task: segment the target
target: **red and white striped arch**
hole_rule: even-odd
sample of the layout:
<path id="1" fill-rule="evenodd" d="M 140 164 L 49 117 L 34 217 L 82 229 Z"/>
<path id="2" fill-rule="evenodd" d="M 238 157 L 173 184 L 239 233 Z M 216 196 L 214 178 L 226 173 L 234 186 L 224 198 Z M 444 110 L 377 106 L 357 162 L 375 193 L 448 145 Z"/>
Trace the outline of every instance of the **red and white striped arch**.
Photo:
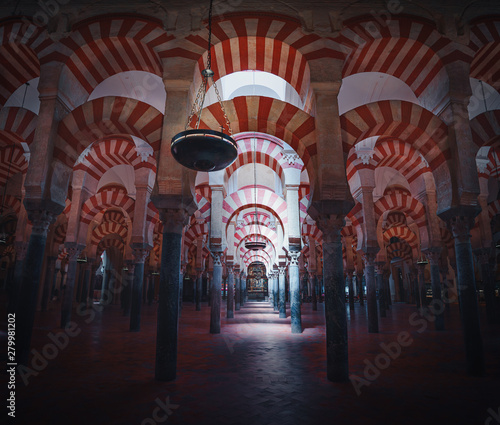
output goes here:
<path id="1" fill-rule="evenodd" d="M 113 248 L 113 247 L 123 254 L 123 253 L 125 246 L 124 242 L 120 239 L 116 238 L 109 238 L 109 237 L 104 239 L 98 244 L 97 249 L 96 257 L 99 257 L 105 249 Z"/>
<path id="2" fill-rule="evenodd" d="M 316 153 L 315 122 L 314 117 L 301 110 L 295 106 L 276 99 L 260 96 L 242 96 L 224 102 L 224 106 L 234 134 L 253 131 L 270 134 L 288 143 L 297 153 L 306 166 L 310 160 Z M 204 108 L 200 128 L 219 128 L 223 126 L 227 132 L 227 125 L 220 107 L 217 103 Z"/>
<path id="3" fill-rule="evenodd" d="M 97 214 L 109 208 L 120 208 L 131 220 L 133 217 L 135 201 L 127 195 L 127 193 L 123 190 L 107 190 L 100 192 L 90 198 L 84 203 L 82 207 L 80 221 L 88 225 Z"/>
<path id="4" fill-rule="evenodd" d="M 393 168 L 401 173 L 407 180 L 410 184 L 425 172 L 431 172 L 431 170 L 423 160 L 419 153 L 410 145 L 400 140 L 390 138 L 380 137 L 375 145 L 373 158 L 369 164 L 364 164 L 357 160 L 357 156 L 354 151 L 347 160 L 347 177 L 349 181 L 354 176 L 356 172 L 363 168 L 367 168 L 374 169 L 378 167 L 388 167 Z"/>
<path id="5" fill-rule="evenodd" d="M 0 134 L 2 142 L 2 145 L 15 144 L 19 145 L 23 143 L 29 146 L 33 141 L 37 123 L 37 115 L 26 109 L 15 107 L 8 107 L 0 109 Z"/>
<path id="6" fill-rule="evenodd" d="M 267 213 L 265 213 L 261 211 L 257 211 L 257 220 L 255 220 L 255 211 L 250 212 L 246 213 L 243 216 L 243 226 L 246 226 L 254 224 L 260 224 L 264 226 L 269 226 L 271 223 L 271 215 Z"/>
<path id="7" fill-rule="evenodd" d="M 24 19 L 15 18 L 11 20 L 5 20 L 0 26 L 0 55 L 3 59 L 0 64 L 0 104 L 4 104 L 15 91 L 19 87 L 28 81 L 40 75 L 40 62 L 38 56 L 43 49 L 54 42 L 47 37 L 46 31 Z"/>
<path id="8" fill-rule="evenodd" d="M 387 214 L 383 224 L 383 229 L 388 229 L 392 227 L 399 227 L 406 226 L 407 222 L 405 213 L 397 211 L 392 211 Z"/>
<path id="9" fill-rule="evenodd" d="M 148 72 L 161 76 L 162 72 L 161 57 L 175 36 L 168 36 L 162 27 L 162 22 L 149 17 L 136 16 L 118 16 L 114 14 L 94 17 L 75 24 L 69 37 L 62 39 L 57 54 L 57 59 L 66 65 L 65 73 L 72 75 L 85 91 L 90 94 L 96 86 L 107 78 L 120 72 L 136 70 Z"/>
<path id="10" fill-rule="evenodd" d="M 413 252 L 415 252 L 409 244 L 404 241 L 393 243 L 386 247 L 387 256 L 390 261 L 395 257 L 399 257 L 404 260 L 410 260 L 414 257 Z M 416 254 L 415 257 L 416 259 Z"/>
<path id="11" fill-rule="evenodd" d="M 474 50 L 475 54 L 471 64 L 470 73 L 471 77 L 484 81 L 496 89 L 500 90 L 500 64 L 498 60 L 500 53 L 500 19 L 497 17 L 483 19 L 471 27 L 469 47 Z"/>
<path id="12" fill-rule="evenodd" d="M 8 179 L 12 178 L 15 174 L 20 173 L 25 174 L 28 168 L 28 164 L 24 156 L 24 151 L 20 147 L 11 145 L 0 149 L 0 185 L 5 185 Z"/>
<path id="13" fill-rule="evenodd" d="M 271 255 L 267 252 L 262 250 L 256 251 L 247 251 L 242 248 L 240 249 L 241 255 L 241 257 L 244 263 L 247 265 L 251 264 L 254 261 L 261 261 L 268 265 L 272 263 L 272 259 Z M 256 257 L 262 258 L 265 260 L 255 260 Z"/>
<path id="14" fill-rule="evenodd" d="M 64 243 L 66 236 L 68 224 L 66 220 L 64 222 L 58 225 L 55 229 L 53 238 L 53 242 L 54 246 L 59 246 L 59 245 Z"/>
<path id="15" fill-rule="evenodd" d="M 383 241 L 385 245 L 389 245 L 391 237 L 397 237 L 397 238 L 405 240 L 411 247 L 416 249 L 418 245 L 418 239 L 416 234 L 409 229 L 411 228 L 404 226 L 406 227 L 400 226 L 395 226 L 397 227 L 392 227 L 383 233 Z"/>
<path id="16" fill-rule="evenodd" d="M 189 247 L 196 242 L 198 238 L 208 234 L 208 223 L 195 223 L 189 227 L 189 228 L 185 233 L 183 238 L 185 245 Z"/>
<path id="17" fill-rule="evenodd" d="M 470 126 L 473 140 L 475 143 L 478 149 L 483 146 L 490 146 L 497 142 L 500 138 L 500 110 L 494 110 L 480 114 L 470 121 Z"/>
<path id="18" fill-rule="evenodd" d="M 377 221 L 382 216 L 385 211 L 398 211 L 403 212 L 413 219 L 419 228 L 425 227 L 427 223 L 424 204 L 412 197 L 410 193 L 404 190 L 396 189 L 397 190 L 392 189 L 387 191 L 385 195 L 376 201 L 374 205 L 374 209 Z"/>
<path id="19" fill-rule="evenodd" d="M 373 136 L 387 136 L 391 138 L 400 140 L 408 144 L 423 156 L 433 171 L 448 160 L 451 156 L 447 140 L 448 129 L 445 123 L 429 111 L 415 104 L 409 102 L 396 100 L 385 100 L 361 106 L 347 112 L 340 117 L 342 132 L 344 152 L 347 153 L 356 143 Z"/>
<path id="20" fill-rule="evenodd" d="M 4 215 L 9 213 L 7 212 L 10 211 L 16 214 L 17 216 L 20 212 L 22 207 L 22 203 L 21 202 L 18 198 L 8 194 L 6 194 L 3 198 L 3 206 L 5 210 L 7 210 L 8 211 L 4 213 Z"/>
<path id="21" fill-rule="evenodd" d="M 256 142 L 252 141 L 252 138 L 247 136 L 243 138 L 235 136 L 235 139 L 238 143 L 238 156 L 235 162 L 226 168 L 226 175 L 228 179 L 236 170 L 244 165 L 253 163 L 254 159 L 253 147 L 255 144 L 255 162 L 266 166 L 270 168 L 281 178 L 283 177 L 285 168 L 293 167 L 282 159 L 282 147 L 272 141 L 267 140 L 261 137 L 256 137 Z"/>
<path id="22" fill-rule="evenodd" d="M 274 74 L 282 78 L 292 85 L 304 101 L 309 89 L 309 73 L 308 60 L 330 57 L 344 59 L 344 54 L 334 47 L 334 43 L 315 34 L 304 34 L 299 21 L 286 16 L 261 12 L 257 15 L 252 16 L 251 12 L 236 12 L 214 17 L 212 27 L 212 68 L 215 73 L 215 80 L 234 72 L 246 70 L 259 70 Z M 207 54 L 206 49 L 207 43 L 206 34 L 200 35 L 190 35 L 182 42 L 182 46 L 171 54 L 198 60 L 198 66 L 200 71 L 206 67 Z"/>
<path id="23" fill-rule="evenodd" d="M 454 248 L 454 241 L 452 233 L 446 228 L 441 226 L 439 227 L 440 231 L 440 235 L 442 243 L 446 246 L 448 250 L 453 252 Z"/>
<path id="24" fill-rule="evenodd" d="M 246 209 L 253 205 L 255 198 L 257 201 L 257 207 L 265 210 L 273 214 L 279 221 L 279 222 L 284 230 L 288 223 L 288 214 L 286 201 L 271 190 L 262 188 L 246 188 L 233 193 L 225 198 L 223 202 L 223 223 L 229 223 L 236 213 L 237 214 L 242 210 Z"/>
<path id="25" fill-rule="evenodd" d="M 489 161 L 487 165 L 484 173 L 479 173 L 479 177 L 489 178 L 491 177 L 495 178 L 500 179 L 500 146 L 495 146 L 489 149 L 488 156 Z"/>
<path id="26" fill-rule="evenodd" d="M 210 204 L 211 200 L 211 189 L 208 183 L 204 183 L 197 185 L 195 188 L 196 194 L 201 198 L 205 198 Z"/>
<path id="27" fill-rule="evenodd" d="M 500 214 L 500 200 L 496 200 L 488 204 L 488 211 L 490 219 L 494 217 L 496 215 Z"/>
<path id="28" fill-rule="evenodd" d="M 113 234 L 119 235 L 121 239 L 126 240 L 128 232 L 128 230 L 126 226 L 120 223 L 112 221 L 106 221 L 95 227 L 92 232 L 91 237 L 91 244 L 98 245 L 103 238 L 108 235 Z"/>
<path id="29" fill-rule="evenodd" d="M 133 166 L 135 170 L 143 168 L 148 168 L 156 173 L 156 162 L 153 156 L 148 156 L 144 158 L 137 154 L 135 143 L 125 138 L 107 138 L 93 144 L 91 149 L 86 153 L 85 157 L 82 161 L 75 165 L 74 170 L 83 170 L 99 181 L 105 172 L 117 165 L 126 164 Z"/>
<path id="30" fill-rule="evenodd" d="M 259 235 L 270 241 L 275 250 L 278 245 L 278 236 L 275 230 L 269 228 L 264 225 L 252 226 L 249 225 L 238 229 L 235 231 L 234 238 L 234 246 L 237 248 L 243 243 L 246 238 L 250 236 Z M 254 228 L 257 227 L 257 230 Z"/>
<path id="31" fill-rule="evenodd" d="M 363 222 L 362 208 L 362 204 L 359 202 L 355 201 L 355 205 L 347 215 L 348 220 L 349 219 L 352 224 L 353 229 L 355 229 L 359 227 Z"/>
<path id="32" fill-rule="evenodd" d="M 107 222 L 109 221 L 118 223 L 122 225 L 126 226 L 126 220 L 125 216 L 122 211 L 116 210 L 106 210 L 103 215 L 102 222 Z"/>
<path id="33" fill-rule="evenodd" d="M 211 205 L 209 201 L 205 198 L 198 194 L 196 194 L 196 198 L 198 207 L 198 211 L 200 212 L 200 219 L 204 219 L 206 220 L 210 217 L 211 211 Z"/>
<path id="34" fill-rule="evenodd" d="M 132 135 L 142 139 L 150 144 L 154 151 L 158 151 L 160 145 L 163 114 L 150 105 L 130 98 L 116 97 L 111 96 L 92 100 L 76 108 L 61 121 L 58 130 L 58 136 L 54 150 L 54 157 L 72 168 L 76 160 L 86 147 L 97 140 L 110 136 L 119 135 Z"/>

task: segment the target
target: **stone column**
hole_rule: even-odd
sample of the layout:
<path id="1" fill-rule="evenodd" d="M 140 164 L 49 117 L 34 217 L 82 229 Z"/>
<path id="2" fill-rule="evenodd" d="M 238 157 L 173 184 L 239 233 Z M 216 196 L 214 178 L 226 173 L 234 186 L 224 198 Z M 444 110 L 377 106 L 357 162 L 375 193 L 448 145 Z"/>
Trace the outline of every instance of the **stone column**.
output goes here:
<path id="1" fill-rule="evenodd" d="M 413 283 L 413 295 L 417 309 L 419 309 L 421 306 L 420 298 L 419 293 L 419 277 L 418 268 L 414 266 L 411 269 L 411 275 L 414 282 Z"/>
<path id="2" fill-rule="evenodd" d="M 28 361 L 31 342 L 32 331 L 37 300 L 38 290 L 40 280 L 48 227 L 58 213 L 44 210 L 28 210 L 28 214 L 32 224 L 32 231 L 23 265 L 22 281 L 19 289 L 17 306 L 16 307 L 16 359 L 19 365 L 26 365 Z"/>
<path id="3" fill-rule="evenodd" d="M 106 256 L 106 265 L 104 269 L 102 283 L 101 288 L 100 305 L 108 305 L 111 301 L 111 295 L 109 292 L 109 288 L 111 277 L 112 270 L 112 266 L 110 261 L 109 256 Z"/>
<path id="4" fill-rule="evenodd" d="M 466 215 L 462 212 L 463 215 L 451 216 L 447 221 L 455 240 L 455 247 L 457 270 L 457 285 L 460 310 L 466 353 L 467 372 L 472 375 L 483 375 L 485 370 L 483 344 L 480 329 L 474 269 L 472 251 L 470 239 L 470 230 L 474 224 L 474 214 Z"/>
<path id="5" fill-rule="evenodd" d="M 160 209 L 160 218 L 163 223 L 163 232 L 159 296 L 157 323 L 156 357 L 155 368 L 155 378 L 160 381 L 170 381 L 176 378 L 179 305 L 179 284 L 181 260 L 181 242 L 183 227 L 187 224 L 188 215 L 185 209 Z"/>
<path id="6" fill-rule="evenodd" d="M 441 278 L 442 284 L 442 289 L 444 296 L 445 306 L 445 310 L 449 315 L 450 311 L 450 305 L 451 301 L 449 295 L 449 283 L 447 278 L 448 272 L 448 268 L 442 264 L 440 267 Z"/>
<path id="7" fill-rule="evenodd" d="M 47 311 L 47 308 L 51 290 L 52 286 L 53 279 L 55 274 L 55 264 L 58 256 L 48 256 L 47 259 L 45 282 L 43 288 L 42 300 L 41 305 L 41 311 Z"/>
<path id="8" fill-rule="evenodd" d="M 85 304 L 83 305 L 87 305 L 88 296 L 90 283 L 90 278 L 92 267 L 92 260 L 88 259 L 84 266 L 84 272 L 82 289 L 81 296 L 79 302 Z"/>
<path id="9" fill-rule="evenodd" d="M 354 294 L 353 275 L 353 270 L 349 270 L 345 273 L 347 274 L 347 278 L 349 291 L 349 297 L 348 295 L 350 311 L 353 312 L 355 307 L 354 304 Z"/>
<path id="10" fill-rule="evenodd" d="M 420 302 L 421 308 L 425 308 L 427 305 L 426 298 L 425 277 L 424 273 L 426 264 L 422 264 L 417 263 L 418 275 L 418 289 L 420 300 Z"/>
<path id="11" fill-rule="evenodd" d="M 364 308 L 364 298 L 363 279 L 363 272 L 364 271 L 360 270 L 356 272 L 356 283 L 359 301 L 360 306 Z"/>
<path id="12" fill-rule="evenodd" d="M 365 269 L 365 273 L 367 292 L 367 302 L 368 324 L 368 333 L 378 333 L 378 317 L 377 304 L 376 289 L 375 272 L 375 268 L 376 252 L 365 252 L 364 255 Z"/>
<path id="13" fill-rule="evenodd" d="M 277 270 L 274 270 L 273 273 L 273 311 L 278 313 L 279 309 L 279 274 Z"/>
<path id="14" fill-rule="evenodd" d="M 383 276 L 385 263 L 383 262 L 376 262 L 376 281 L 377 287 L 379 294 L 379 309 L 380 317 L 386 317 L 386 294 Z"/>
<path id="15" fill-rule="evenodd" d="M 310 271 L 309 273 L 309 277 L 311 281 L 312 301 L 312 309 L 313 311 L 317 311 L 317 285 L 318 287 L 317 276 L 316 271 Z"/>
<path id="16" fill-rule="evenodd" d="M 130 332 L 136 332 L 140 331 L 142 297 L 145 261 L 149 253 L 151 248 L 148 244 L 138 243 L 132 243 L 132 251 L 134 258 L 134 273 L 132 291 L 130 325 Z M 179 273 L 180 271 L 180 265 L 179 267 Z"/>
<path id="17" fill-rule="evenodd" d="M 286 309 L 285 278 L 286 267 L 284 266 L 280 266 L 279 269 L 279 318 L 286 318 Z"/>
<path id="18" fill-rule="evenodd" d="M 319 229 L 323 232 L 323 276 L 325 288 L 326 343 L 327 347 L 327 376 L 330 381 L 339 382 L 348 380 L 348 348 L 347 321 L 345 299 L 345 286 L 343 268 L 342 246 L 340 233 L 344 223 L 344 215 L 325 215 L 319 216 L 317 221 Z"/>
<path id="19" fill-rule="evenodd" d="M 19 297 L 22 280 L 23 272 L 23 266 L 27 252 L 28 246 L 28 242 L 16 241 L 14 245 L 16 253 L 16 260 L 14 274 L 14 281 L 11 287 L 11 291 L 9 299 L 8 310 L 9 312 L 14 313 L 16 312 Z"/>
<path id="20" fill-rule="evenodd" d="M 274 304 L 274 300 L 273 283 L 274 285 L 273 277 L 273 273 L 271 270 L 268 274 L 268 290 L 269 302 L 272 307 Z"/>
<path id="21" fill-rule="evenodd" d="M 194 284 L 195 288 L 195 301 L 196 305 L 195 310 L 197 311 L 201 311 L 202 289 L 202 280 L 203 270 L 197 268 L 195 277 L 196 276 Z"/>
<path id="22" fill-rule="evenodd" d="M 235 293 L 235 311 L 239 311 L 241 307 L 241 293 L 240 295 L 241 290 L 240 277 L 240 273 L 238 269 L 235 269 L 234 272 Z"/>
<path id="23" fill-rule="evenodd" d="M 486 304 L 486 314 L 488 323 L 494 324 L 499 322 L 499 315 L 497 309 L 494 288 L 495 279 L 494 278 L 489 261 L 490 255 L 490 249 L 482 248 L 474 251 L 481 268 L 481 277 L 483 282 L 485 302 Z"/>
<path id="24" fill-rule="evenodd" d="M 135 269 L 135 263 L 131 260 L 126 260 L 125 262 L 127 270 L 124 272 L 122 272 L 122 285 L 121 292 L 123 301 L 122 305 L 123 309 L 123 316 L 129 317 L 131 312 L 132 292 L 133 284 Z"/>
<path id="25" fill-rule="evenodd" d="M 232 265 L 227 265 L 227 307 L 226 318 L 234 318 L 234 269 Z"/>
<path id="26" fill-rule="evenodd" d="M 301 314 L 300 284 L 299 270 L 298 259 L 299 261 L 300 251 L 291 251 L 289 253 L 290 261 L 289 265 L 290 283 L 290 300 L 291 322 L 291 327 L 292 333 L 302 333 Z"/>
<path id="27" fill-rule="evenodd" d="M 222 273 L 222 260 L 223 252 L 215 251 L 213 254 L 213 278 L 211 282 L 211 308 L 210 329 L 210 333 L 215 334 L 220 333 L 221 327 L 221 295 Z"/>
<path id="28" fill-rule="evenodd" d="M 76 275 L 77 259 L 84 246 L 76 243 L 77 242 L 70 242 L 65 244 L 68 254 L 69 259 L 68 266 L 68 270 L 66 280 L 66 286 L 64 291 L 61 309 L 61 328 L 65 328 L 68 323 L 70 322 L 74 296 L 74 290 Z"/>
<path id="29" fill-rule="evenodd" d="M 431 276 L 431 281 L 433 301 L 433 310 L 437 311 L 435 318 L 435 330 L 439 331 L 443 331 L 445 329 L 444 324 L 444 318 L 443 314 L 444 310 L 444 304 L 442 300 L 441 291 L 441 285 L 439 267 L 440 254 L 441 248 L 431 248 L 425 252 L 430 264 Z"/>
<path id="30" fill-rule="evenodd" d="M 243 272 L 240 276 L 240 302 L 241 306 L 244 306 L 245 302 L 246 283 L 246 278 L 244 273 Z"/>

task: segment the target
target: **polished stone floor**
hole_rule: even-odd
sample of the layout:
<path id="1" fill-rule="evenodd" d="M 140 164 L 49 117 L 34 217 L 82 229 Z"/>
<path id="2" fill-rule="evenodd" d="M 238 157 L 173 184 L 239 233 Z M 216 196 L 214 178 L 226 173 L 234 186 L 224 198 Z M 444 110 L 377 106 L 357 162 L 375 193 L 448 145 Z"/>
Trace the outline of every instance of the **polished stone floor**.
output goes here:
<path id="1" fill-rule="evenodd" d="M 154 381 L 156 321 L 156 305 L 144 306 L 141 333 L 128 332 L 128 318 L 123 316 L 118 306 L 108 306 L 103 313 L 74 315 L 76 336 L 68 337 L 68 343 L 46 365 L 39 359 L 37 376 L 25 376 L 28 386 L 18 381 L 18 424 L 125 424 L 240 424 L 244 425 L 331 424 L 451 424 L 455 425 L 496 424 L 496 418 L 485 422 L 500 409 L 500 326 L 487 326 L 482 319 L 488 375 L 480 378 L 468 377 L 464 372 L 464 357 L 457 305 L 453 305 L 445 315 L 447 332 L 435 332 L 430 322 L 423 319 L 417 327 L 410 318 L 416 307 L 399 303 L 392 306 L 387 318 L 380 319 L 380 334 L 367 334 L 366 310 L 356 304 L 354 311 L 349 312 L 350 372 L 364 379 L 365 362 L 378 362 L 384 370 L 357 394 L 352 383 L 335 384 L 327 381 L 325 374 L 325 331 L 323 303 L 315 313 L 309 304 L 302 305 L 304 333 L 291 335 L 289 318 L 280 320 L 268 303 L 248 303 L 231 319 L 222 319 L 222 334 L 208 334 L 210 309 L 205 302 L 201 312 L 196 312 L 193 304 L 184 302 L 180 324 L 178 375 L 176 382 L 164 383 Z M 37 313 L 32 347 L 51 356 L 49 334 L 59 332 L 57 304 L 50 311 Z M 387 364 L 382 363 L 380 343 L 391 344 L 402 331 L 408 331 L 413 341 Z M 423 331 L 424 324 L 430 325 Z"/>

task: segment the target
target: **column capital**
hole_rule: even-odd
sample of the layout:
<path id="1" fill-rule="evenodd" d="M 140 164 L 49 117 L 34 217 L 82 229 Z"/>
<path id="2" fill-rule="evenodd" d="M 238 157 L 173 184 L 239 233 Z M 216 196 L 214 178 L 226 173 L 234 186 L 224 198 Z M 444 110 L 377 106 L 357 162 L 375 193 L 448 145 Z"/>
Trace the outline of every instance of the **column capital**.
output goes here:
<path id="1" fill-rule="evenodd" d="M 133 275 L 135 271 L 135 262 L 132 260 L 126 260 L 125 263 L 127 268 L 127 272 L 129 275 Z"/>
<path id="2" fill-rule="evenodd" d="M 291 266 L 297 266 L 298 268 L 299 262 L 299 258 L 301 254 L 301 252 L 299 251 L 290 251 L 289 254 L 290 263 L 288 264 Z"/>
<path id="3" fill-rule="evenodd" d="M 45 210 L 28 210 L 27 213 L 28 217 L 32 224 L 32 234 L 40 235 L 47 237 L 48 229 L 51 223 L 54 222 L 57 216 L 53 212 Z"/>
<path id="4" fill-rule="evenodd" d="M 384 268 L 386 264 L 386 263 L 382 261 L 379 261 L 375 262 L 375 270 L 377 274 L 383 274 L 384 272 Z"/>
<path id="5" fill-rule="evenodd" d="M 213 264 L 215 268 L 217 266 L 222 267 L 222 261 L 224 252 L 222 251 L 214 251 L 216 252 L 212 252 L 213 260 Z"/>
<path id="6" fill-rule="evenodd" d="M 69 261 L 76 261 L 78 257 L 85 247 L 85 245 L 81 244 L 76 243 L 78 242 L 65 242 L 65 247 L 68 253 L 68 257 Z"/>
<path id="7" fill-rule="evenodd" d="M 432 247 L 424 251 L 424 253 L 429 261 L 430 265 L 439 265 L 440 260 L 441 256 L 441 252 L 442 248 L 438 247 Z"/>
<path id="8" fill-rule="evenodd" d="M 278 274 L 284 276 L 286 271 L 286 266 L 279 266 L 278 269 Z"/>
<path id="9" fill-rule="evenodd" d="M 188 224 L 189 216 L 188 212 L 184 209 L 164 208 L 166 209 L 159 209 L 159 213 L 160 219 L 163 224 L 163 233 L 173 233 L 182 234 L 184 227 Z"/>
<path id="10" fill-rule="evenodd" d="M 332 242 L 336 242 L 340 237 L 340 233 L 345 224 L 345 216 L 343 215 L 332 214 L 324 215 L 320 214 L 317 218 L 316 222 L 318 227 L 322 232 L 324 241 L 328 243 Z"/>
<path id="11" fill-rule="evenodd" d="M 132 243 L 131 246 L 132 250 L 132 254 L 134 258 L 136 263 L 145 263 L 145 261 L 152 247 L 148 244 L 142 243 Z"/>
<path id="12" fill-rule="evenodd" d="M 475 217 L 471 216 L 452 216 L 447 221 L 447 225 L 456 240 L 461 243 L 468 242 L 470 239 L 470 231 L 474 225 Z"/>
<path id="13" fill-rule="evenodd" d="M 374 266 L 375 266 L 376 258 L 377 253 L 370 250 L 362 253 L 363 260 L 365 264 L 365 267 Z"/>

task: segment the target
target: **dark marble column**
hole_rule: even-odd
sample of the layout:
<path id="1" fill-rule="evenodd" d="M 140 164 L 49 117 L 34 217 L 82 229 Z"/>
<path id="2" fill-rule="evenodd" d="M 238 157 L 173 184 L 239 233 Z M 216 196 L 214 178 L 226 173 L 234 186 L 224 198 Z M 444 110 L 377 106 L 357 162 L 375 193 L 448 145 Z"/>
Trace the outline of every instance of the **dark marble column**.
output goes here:
<path id="1" fill-rule="evenodd" d="M 65 245 L 68 255 L 69 260 L 68 265 L 68 270 L 66 280 L 66 282 L 61 309 L 61 328 L 63 328 L 70 322 L 73 304 L 74 294 L 74 289 L 76 277 L 77 259 L 79 255 L 84 247 L 84 245 L 77 244 L 76 242 L 67 242 Z"/>
<path id="2" fill-rule="evenodd" d="M 302 333 L 301 312 L 300 280 L 299 271 L 299 267 L 298 260 L 300 255 L 300 251 L 290 251 L 289 254 L 290 261 L 289 265 L 290 283 L 290 300 L 291 322 L 291 329 L 292 333 Z"/>
<path id="3" fill-rule="evenodd" d="M 345 296 L 345 286 L 343 269 L 342 246 L 340 232 L 345 223 L 342 215 L 325 215 L 318 217 L 317 223 L 319 228 L 323 233 L 323 276 L 325 288 L 326 345 L 327 351 L 327 378 L 334 382 L 348 381 L 348 346 L 347 323 Z"/>
<path id="4" fill-rule="evenodd" d="M 324 286 L 323 281 L 323 275 L 319 274 L 317 274 L 317 284 L 318 282 L 317 289 L 317 295 L 318 301 L 319 303 L 323 303 L 323 290 Z"/>
<path id="5" fill-rule="evenodd" d="M 221 305 L 222 273 L 223 269 L 222 264 L 222 260 L 223 252 L 215 251 L 213 254 L 213 278 L 211 284 L 211 306 L 210 329 L 210 333 L 215 334 L 220 333 L 221 329 Z"/>
<path id="6" fill-rule="evenodd" d="M 363 254 L 365 266 L 365 275 L 367 291 L 367 302 L 368 324 L 368 333 L 378 333 L 378 314 L 376 290 L 375 269 L 376 252 L 366 252 Z"/>
<path id="7" fill-rule="evenodd" d="M 234 318 L 234 269 L 232 265 L 227 265 L 227 307 L 226 318 Z"/>
<path id="8" fill-rule="evenodd" d="M 142 243 L 132 243 L 132 251 L 134 258 L 134 269 L 131 304 L 130 327 L 130 332 L 135 332 L 140 331 L 142 298 L 145 263 L 146 259 L 148 256 L 151 248 L 148 244 Z M 180 266 L 179 268 L 179 275 L 180 273 Z M 180 280 L 180 274 L 179 276 L 179 282 Z"/>
<path id="9" fill-rule="evenodd" d="M 101 291 L 100 304 L 103 305 L 107 305 L 111 303 L 111 295 L 109 289 L 110 282 L 111 278 L 112 267 L 108 256 L 106 263 L 105 270 L 104 268 L 102 283 L 101 287 Z"/>
<path id="10" fill-rule="evenodd" d="M 148 289 L 147 300 L 148 298 L 148 305 L 151 306 L 153 302 L 154 298 L 155 290 L 155 275 L 151 271 Z"/>
<path id="11" fill-rule="evenodd" d="M 279 309 L 279 274 L 277 270 L 273 270 L 273 292 L 274 290 L 273 299 L 273 311 L 278 313 Z"/>
<path id="12" fill-rule="evenodd" d="M 201 311 L 202 289 L 202 278 L 203 270 L 201 269 L 197 269 L 196 272 L 196 277 L 194 282 L 195 288 L 195 303 L 196 305 L 195 310 L 197 311 Z"/>
<path id="13" fill-rule="evenodd" d="M 431 282 L 433 302 L 433 308 L 431 309 L 435 311 L 435 330 L 439 331 L 443 331 L 445 329 L 444 322 L 444 304 L 442 300 L 441 291 L 441 285 L 439 267 L 440 254 L 441 248 L 433 248 L 425 252 L 430 264 L 431 278 Z"/>
<path id="14" fill-rule="evenodd" d="M 240 277 L 240 273 L 238 269 L 235 269 L 234 273 L 235 293 L 235 310 L 238 311 L 240 310 L 241 302 L 241 297 L 240 290 L 241 292 Z"/>
<path id="15" fill-rule="evenodd" d="M 244 306 L 245 302 L 246 283 L 246 278 L 244 273 L 243 272 L 240 276 L 240 302 L 241 306 Z"/>
<path id="16" fill-rule="evenodd" d="M 361 307 L 364 307 L 364 299 L 363 280 L 363 273 L 362 271 L 358 271 L 356 275 L 357 293 L 358 293 L 359 303 Z"/>
<path id="17" fill-rule="evenodd" d="M 86 301 L 86 305 L 87 307 L 93 305 L 94 299 L 94 291 L 96 279 L 96 273 L 97 269 L 100 265 L 95 263 L 97 263 L 95 259 L 90 259 L 88 260 L 91 265 L 90 275 L 89 282 L 89 286 L 88 297 Z"/>
<path id="18" fill-rule="evenodd" d="M 126 270 L 123 274 L 122 283 L 122 288 L 121 292 L 122 300 L 123 315 L 128 317 L 130 316 L 132 299 L 132 292 L 133 284 L 135 269 L 135 263 L 131 260 L 125 260 Z"/>
<path id="19" fill-rule="evenodd" d="M 317 303 L 318 299 L 317 294 L 317 290 L 318 284 L 316 271 L 310 271 L 309 276 L 311 281 L 312 301 L 312 309 L 313 311 L 317 311 Z"/>
<path id="20" fill-rule="evenodd" d="M 57 213 L 43 210 L 28 210 L 28 216 L 32 224 L 32 231 L 23 265 L 22 279 L 18 294 L 18 300 L 16 308 L 16 359 L 18 364 L 25 366 L 28 362 L 34 318 L 36 308 L 38 291 L 47 236 L 47 230 Z"/>
<path id="21" fill-rule="evenodd" d="M 279 270 L 279 318 L 286 318 L 286 303 L 285 282 L 285 277 L 286 267 L 280 265 Z"/>
<path id="22" fill-rule="evenodd" d="M 181 261 L 181 245 L 182 231 L 188 220 L 188 213 L 183 209 L 160 209 L 160 218 L 163 223 L 163 231 L 159 295 L 157 322 L 156 358 L 155 365 L 155 379 L 161 381 L 170 381 L 176 378 L 179 307 L 179 284 Z"/>
<path id="23" fill-rule="evenodd" d="M 497 309 L 494 288 L 495 280 L 491 270 L 491 266 L 489 262 L 491 249 L 483 248 L 474 251 L 480 265 L 481 271 L 481 276 L 483 284 L 486 309 L 487 320 L 489 324 L 494 324 L 499 323 L 500 319 Z"/>
<path id="24" fill-rule="evenodd" d="M 8 307 L 8 311 L 12 313 L 16 312 L 17 307 L 20 294 L 20 290 L 22 282 L 23 272 L 23 267 L 28 247 L 28 242 L 23 242 L 17 241 L 14 243 L 16 254 L 16 260 L 14 272 L 14 280 L 10 288 L 9 300 Z"/>
<path id="25" fill-rule="evenodd" d="M 345 273 L 347 273 L 347 279 L 349 291 L 348 299 L 349 301 L 349 307 L 351 312 L 353 312 L 355 307 L 354 306 L 354 294 L 353 275 L 353 270 L 349 270 Z"/>
<path id="26" fill-rule="evenodd" d="M 376 283 L 378 291 L 379 299 L 379 309 L 380 317 L 387 317 L 386 310 L 386 294 L 383 276 L 385 263 L 383 262 L 376 262 Z"/>
<path id="27" fill-rule="evenodd" d="M 425 277 L 424 273 L 426 264 L 424 263 L 417 263 L 418 275 L 418 289 L 420 300 L 420 304 L 421 308 L 425 308 L 427 305 L 426 296 Z"/>
<path id="28" fill-rule="evenodd" d="M 55 272 L 55 264 L 58 256 L 48 256 L 47 259 L 46 271 L 41 303 L 41 311 L 47 311 L 48 303 L 51 291 L 52 285 L 53 280 Z"/>
<path id="29" fill-rule="evenodd" d="M 414 298 L 417 309 L 420 309 L 421 305 L 421 302 L 419 292 L 419 275 L 418 268 L 416 267 L 412 267 L 412 277 L 414 281 L 413 286 Z"/>
<path id="30" fill-rule="evenodd" d="M 445 299 L 445 310 L 448 315 L 450 312 L 450 302 L 449 286 L 450 288 L 449 282 L 447 278 L 448 272 L 448 267 L 443 264 L 441 264 L 440 269 L 442 285 L 442 289 Z"/>
<path id="31" fill-rule="evenodd" d="M 88 295 L 90 283 L 90 277 L 92 268 L 92 264 L 91 260 L 87 260 L 83 267 L 84 267 L 84 271 L 82 289 L 81 295 L 79 301 L 79 303 L 83 303 L 87 306 Z"/>
<path id="32" fill-rule="evenodd" d="M 485 371 L 485 367 L 483 345 L 480 328 L 474 268 L 471 244 L 470 239 L 470 230 L 474 224 L 474 220 L 475 214 L 467 215 L 453 216 L 447 219 L 448 225 L 452 231 L 455 241 L 455 247 L 457 271 L 457 285 L 461 319 L 465 345 L 467 370 L 468 374 L 473 375 L 483 375 Z"/>

